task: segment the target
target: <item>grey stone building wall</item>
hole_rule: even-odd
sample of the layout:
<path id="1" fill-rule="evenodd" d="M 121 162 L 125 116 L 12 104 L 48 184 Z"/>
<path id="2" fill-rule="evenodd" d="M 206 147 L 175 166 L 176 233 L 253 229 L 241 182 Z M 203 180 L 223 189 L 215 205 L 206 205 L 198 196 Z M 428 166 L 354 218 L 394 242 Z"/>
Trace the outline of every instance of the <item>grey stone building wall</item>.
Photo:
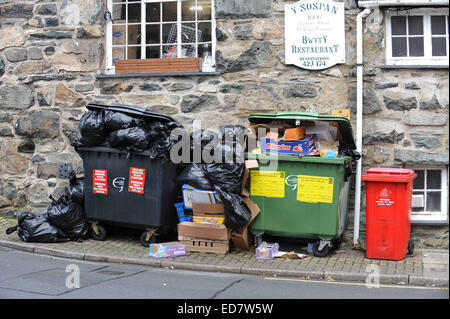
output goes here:
<path id="1" fill-rule="evenodd" d="M 103 19 L 105 0 L 27 0 L 22 1 L 0 0 L 0 214 L 15 215 L 26 210 L 39 212 L 49 204 L 49 194 L 59 194 L 67 181 L 56 178 L 58 163 L 72 163 L 78 173 L 82 173 L 82 162 L 71 145 L 86 104 L 92 101 L 113 102 L 143 106 L 152 111 L 169 114 L 190 129 L 194 119 L 201 119 L 203 127 L 217 127 L 223 124 L 247 124 L 247 116 L 253 112 L 306 111 L 329 113 L 332 109 L 351 108 L 352 122 L 356 130 L 356 15 L 361 11 L 352 0 L 346 0 L 346 63 L 322 71 L 309 71 L 284 64 L 284 4 L 295 1 L 271 0 L 216 0 L 217 36 L 217 68 L 221 75 L 162 77 L 106 78 L 97 76 L 105 71 L 105 24 Z M 364 22 L 364 155 L 363 170 L 379 166 L 402 167 L 406 164 L 448 164 L 448 103 L 449 69 L 384 69 L 384 13 L 375 9 Z M 418 247 L 448 247 L 448 226 L 413 226 L 413 236 Z M 363 192 L 362 223 L 361 239 L 364 239 L 364 196 Z M 353 213 L 351 209 L 348 238 L 352 237 Z"/>

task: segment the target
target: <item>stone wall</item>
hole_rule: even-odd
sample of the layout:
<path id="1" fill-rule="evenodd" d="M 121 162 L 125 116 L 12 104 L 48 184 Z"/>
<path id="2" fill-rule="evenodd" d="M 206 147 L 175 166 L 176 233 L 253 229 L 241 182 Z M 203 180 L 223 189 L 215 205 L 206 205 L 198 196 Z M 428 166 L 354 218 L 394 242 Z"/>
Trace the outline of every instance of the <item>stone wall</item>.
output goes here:
<path id="1" fill-rule="evenodd" d="M 103 15 L 104 0 L 34 0 L 24 1 L 0 0 L 0 214 L 16 215 L 25 210 L 38 212 L 49 203 L 48 194 L 58 195 L 67 181 L 57 178 L 58 163 L 72 163 L 78 173 L 82 173 L 82 162 L 71 146 L 81 116 L 86 110 L 84 106 L 91 101 L 113 102 L 143 106 L 152 111 L 169 114 L 190 129 L 194 119 L 201 119 L 203 127 L 217 127 L 223 124 L 246 124 L 248 115 L 255 112 L 302 111 L 329 113 L 333 109 L 348 108 L 352 109 L 352 122 L 356 130 L 356 16 L 360 11 L 353 0 L 346 0 L 346 63 L 321 71 L 309 71 L 284 64 L 284 4 L 294 1 L 270 0 L 216 0 L 217 34 L 217 69 L 222 74 L 211 76 L 145 77 L 126 78 L 96 77 L 104 71 L 105 40 Z M 384 69 L 384 13 L 376 9 L 365 21 L 364 40 L 364 170 L 376 166 L 391 166 L 401 167 L 406 164 L 448 164 L 448 92 L 449 70 L 423 69 Z M 413 235 L 419 247 L 448 247 L 448 226 L 419 227 L 414 226 Z M 347 238 L 352 238 L 352 212 Z M 364 236 L 364 212 L 362 212 L 362 240 Z"/>

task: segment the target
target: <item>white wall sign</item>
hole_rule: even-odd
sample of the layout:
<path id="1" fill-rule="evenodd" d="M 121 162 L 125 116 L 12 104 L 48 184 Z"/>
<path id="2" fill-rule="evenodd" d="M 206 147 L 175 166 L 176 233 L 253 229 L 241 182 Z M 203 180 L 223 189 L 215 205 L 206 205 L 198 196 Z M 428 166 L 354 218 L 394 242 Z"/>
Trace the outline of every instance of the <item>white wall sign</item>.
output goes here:
<path id="1" fill-rule="evenodd" d="M 343 1 L 339 3 L 329 0 L 302 0 L 296 3 L 285 5 L 285 50 L 286 64 L 293 64 L 299 67 L 307 69 L 315 70 L 328 68 L 339 63 L 345 63 L 345 10 Z"/>

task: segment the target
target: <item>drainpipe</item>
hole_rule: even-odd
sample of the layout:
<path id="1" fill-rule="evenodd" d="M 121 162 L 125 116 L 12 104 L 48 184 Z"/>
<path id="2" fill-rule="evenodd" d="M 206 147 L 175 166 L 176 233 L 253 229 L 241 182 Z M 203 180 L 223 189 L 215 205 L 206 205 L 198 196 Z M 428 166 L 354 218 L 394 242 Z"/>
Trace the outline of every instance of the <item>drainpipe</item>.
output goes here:
<path id="1" fill-rule="evenodd" d="M 357 151 L 362 155 L 362 135 L 363 113 L 363 30 L 362 21 L 371 13 L 371 9 L 366 8 L 358 14 L 356 19 L 357 31 L 357 103 Z M 361 193 L 361 181 L 362 161 L 363 157 L 361 156 L 361 158 L 357 163 L 357 169 L 355 189 L 354 227 L 354 236 L 353 245 L 358 247 L 359 243 L 360 219 Z"/>

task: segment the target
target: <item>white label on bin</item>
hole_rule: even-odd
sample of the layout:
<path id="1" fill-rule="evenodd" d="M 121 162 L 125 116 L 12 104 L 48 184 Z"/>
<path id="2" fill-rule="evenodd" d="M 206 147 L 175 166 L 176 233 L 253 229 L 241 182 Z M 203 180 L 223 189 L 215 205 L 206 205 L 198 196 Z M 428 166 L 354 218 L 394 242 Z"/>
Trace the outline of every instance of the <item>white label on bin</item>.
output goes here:
<path id="1" fill-rule="evenodd" d="M 124 188 L 124 186 L 125 178 L 123 177 L 117 177 L 113 180 L 112 184 L 115 188 L 119 189 L 119 192 L 122 192 Z"/>

